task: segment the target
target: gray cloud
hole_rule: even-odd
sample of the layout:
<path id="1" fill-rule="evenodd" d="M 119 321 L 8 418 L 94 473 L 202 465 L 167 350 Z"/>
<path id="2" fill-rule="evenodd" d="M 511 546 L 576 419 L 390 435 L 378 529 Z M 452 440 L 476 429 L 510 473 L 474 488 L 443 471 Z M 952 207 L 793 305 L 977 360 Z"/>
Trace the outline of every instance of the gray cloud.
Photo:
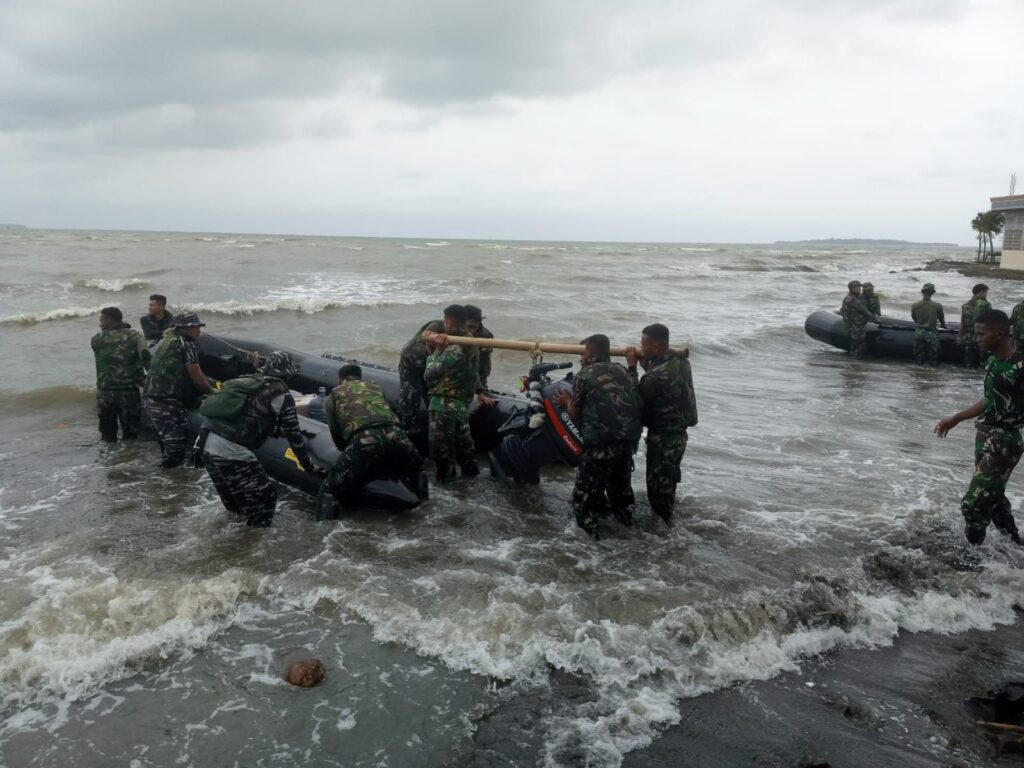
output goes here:
<path id="1" fill-rule="evenodd" d="M 95 140 L 112 140 L 121 132 L 128 143 L 145 141 L 194 145 L 201 134 L 207 143 L 277 138 L 284 128 L 266 114 L 262 120 L 233 119 L 228 110 L 245 103 L 256 113 L 260 103 L 337 97 L 347 92 L 364 92 L 422 109 L 486 102 L 498 96 L 552 96 L 587 90 L 627 72 L 677 65 L 700 66 L 714 59 L 749 51 L 769 2 L 734 2 L 727 15 L 717 3 L 518 0 L 513 3 L 484 3 L 477 0 L 433 0 L 424 3 L 387 0 L 366 4 L 318 0 L 261 3 L 250 0 L 182 1 L 58 0 L 6 0 L 0 8 L 0 130 L 65 129 L 124 117 L 124 129 L 98 127 Z M 859 7 L 916 9 L 923 0 L 859 0 Z M 815 0 L 814 8 L 847 5 L 851 0 Z M 155 116 L 157 125 L 140 130 L 140 122 Z M 804 6 L 808 0 L 779 0 L 784 5 Z M 311 132 L 334 129 L 323 123 Z M 956 0 L 942 0 L 944 6 L 956 6 Z"/>

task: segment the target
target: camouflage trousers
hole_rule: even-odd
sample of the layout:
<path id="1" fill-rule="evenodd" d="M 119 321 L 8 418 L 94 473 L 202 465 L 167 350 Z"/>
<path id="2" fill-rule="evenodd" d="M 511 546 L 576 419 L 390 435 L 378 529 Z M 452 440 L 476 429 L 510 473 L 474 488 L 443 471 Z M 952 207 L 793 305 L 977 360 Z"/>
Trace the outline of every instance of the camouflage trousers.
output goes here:
<path id="1" fill-rule="evenodd" d="M 635 501 L 631 483 L 633 445 L 627 441 L 585 449 L 577 471 L 571 504 L 578 526 L 597 538 L 597 515 L 607 504 L 618 519 L 628 525 L 632 520 L 632 507 Z"/>
<path id="2" fill-rule="evenodd" d="M 143 404 L 157 434 L 161 448 L 164 464 L 170 466 L 180 465 L 184 460 L 187 441 L 187 411 L 182 401 L 144 397 Z"/>
<path id="3" fill-rule="evenodd" d="M 367 481 L 379 476 L 397 476 L 409 480 L 415 488 L 423 463 L 422 458 L 405 433 L 396 427 L 389 426 L 367 429 L 356 433 L 334 464 L 330 476 L 331 493 L 341 502 L 360 490 Z"/>
<path id="4" fill-rule="evenodd" d="M 203 464 L 226 509 L 230 512 L 244 516 L 248 527 L 270 527 L 275 512 L 277 500 L 277 491 L 272 481 L 258 461 L 240 461 L 227 459 L 204 452 L 202 458 Z"/>
<path id="5" fill-rule="evenodd" d="M 914 359 L 917 364 L 926 364 L 934 366 L 939 366 L 940 350 L 940 341 L 938 332 L 934 329 L 926 329 L 918 328 L 915 331 L 914 342 Z"/>
<path id="6" fill-rule="evenodd" d="M 686 431 L 680 432 L 648 433 L 646 441 L 646 479 L 648 499 L 652 509 L 657 515 L 667 522 L 671 521 L 675 500 L 677 484 L 681 481 L 681 462 L 687 446 L 688 436 Z"/>
<path id="7" fill-rule="evenodd" d="M 1017 528 L 1010 510 L 1010 504 L 1005 495 L 1005 488 L 1009 478 L 1024 452 L 1024 442 L 1019 431 L 979 428 L 976 434 L 975 451 L 975 471 L 967 491 L 961 502 L 961 510 L 965 520 L 965 532 L 969 541 L 975 545 L 984 541 L 986 530 L 990 522 L 999 530 L 1008 535 L 1017 535 Z"/>
<path id="8" fill-rule="evenodd" d="M 447 482 L 456 479 L 455 463 L 460 466 L 465 476 L 474 476 L 479 474 L 479 467 L 476 460 L 475 445 L 471 435 L 468 418 L 468 404 L 462 404 L 453 407 L 449 406 L 443 410 L 429 410 L 429 456 L 434 460 L 436 468 L 436 478 L 438 482 Z"/>
<path id="9" fill-rule="evenodd" d="M 855 359 L 860 359 L 864 357 L 867 351 L 867 334 L 865 326 L 851 323 L 847 323 L 846 326 L 849 338 L 849 354 Z"/>
<path id="10" fill-rule="evenodd" d="M 972 335 L 966 335 L 962 337 L 962 346 L 964 365 L 967 368 L 978 368 L 984 361 L 984 357 L 981 351 L 976 338 Z"/>
<path id="11" fill-rule="evenodd" d="M 118 433 L 118 424 L 120 424 L 123 439 L 137 438 L 140 426 L 142 405 L 140 393 L 137 388 L 122 390 L 106 390 L 97 392 L 97 401 L 99 428 L 102 440 L 109 442 L 116 442 Z"/>
<path id="12" fill-rule="evenodd" d="M 423 428 L 422 410 L 424 405 L 425 389 L 421 382 L 411 381 L 402 381 L 400 389 L 398 414 L 402 428 L 409 434 L 422 432 Z"/>

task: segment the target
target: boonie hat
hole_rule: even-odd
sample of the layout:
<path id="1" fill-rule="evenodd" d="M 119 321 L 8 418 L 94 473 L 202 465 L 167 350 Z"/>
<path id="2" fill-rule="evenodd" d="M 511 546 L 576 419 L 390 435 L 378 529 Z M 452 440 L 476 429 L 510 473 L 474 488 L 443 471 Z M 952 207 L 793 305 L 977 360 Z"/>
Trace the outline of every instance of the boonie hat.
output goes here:
<path id="1" fill-rule="evenodd" d="M 184 313 L 177 316 L 175 323 L 175 328 L 186 327 L 201 327 L 207 325 L 201 321 L 196 313 Z"/>
<path id="2" fill-rule="evenodd" d="M 476 306 L 467 304 L 465 307 L 467 318 L 481 321 L 486 317 L 482 315 L 482 309 Z"/>
<path id="3" fill-rule="evenodd" d="M 931 283 L 926 283 L 922 286 L 921 291 L 923 293 L 933 293 L 936 291 L 935 286 Z"/>

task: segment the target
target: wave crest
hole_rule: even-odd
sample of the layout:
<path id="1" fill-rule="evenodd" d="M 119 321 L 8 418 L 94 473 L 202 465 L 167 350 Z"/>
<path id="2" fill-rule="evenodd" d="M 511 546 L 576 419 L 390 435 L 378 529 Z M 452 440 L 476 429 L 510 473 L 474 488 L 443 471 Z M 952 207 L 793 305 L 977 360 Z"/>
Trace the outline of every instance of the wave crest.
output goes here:
<path id="1" fill-rule="evenodd" d="M 0 317 L 0 324 L 9 324 L 32 325 L 46 321 L 76 319 L 99 314 L 103 306 L 93 307 L 63 307 L 57 309 L 23 313 Z"/>
<path id="2" fill-rule="evenodd" d="M 81 284 L 85 287 L 107 292 L 120 292 L 127 289 L 138 288 L 144 288 L 149 286 L 148 282 L 136 277 L 130 277 L 128 278 L 115 278 L 111 279 L 95 278 L 86 280 Z"/>

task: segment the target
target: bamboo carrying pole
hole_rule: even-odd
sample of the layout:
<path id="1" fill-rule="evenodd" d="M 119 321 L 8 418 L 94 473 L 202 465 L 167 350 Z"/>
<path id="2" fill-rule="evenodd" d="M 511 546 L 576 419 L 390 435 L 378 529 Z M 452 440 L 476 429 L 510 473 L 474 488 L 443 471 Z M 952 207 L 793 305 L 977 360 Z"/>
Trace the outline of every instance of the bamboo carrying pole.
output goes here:
<path id="1" fill-rule="evenodd" d="M 503 349 L 528 352 L 535 356 L 541 354 L 560 354 L 579 355 L 583 353 L 585 347 L 581 344 L 572 344 L 518 340 L 467 337 L 447 335 L 448 343 L 463 346 L 493 349 Z M 622 357 L 626 355 L 626 347 L 611 347 L 610 352 L 611 356 Z M 689 349 L 685 347 L 670 349 L 670 353 L 686 358 L 689 354 Z M 430 342 L 437 334 L 428 331 L 421 334 L 424 340 Z"/>

